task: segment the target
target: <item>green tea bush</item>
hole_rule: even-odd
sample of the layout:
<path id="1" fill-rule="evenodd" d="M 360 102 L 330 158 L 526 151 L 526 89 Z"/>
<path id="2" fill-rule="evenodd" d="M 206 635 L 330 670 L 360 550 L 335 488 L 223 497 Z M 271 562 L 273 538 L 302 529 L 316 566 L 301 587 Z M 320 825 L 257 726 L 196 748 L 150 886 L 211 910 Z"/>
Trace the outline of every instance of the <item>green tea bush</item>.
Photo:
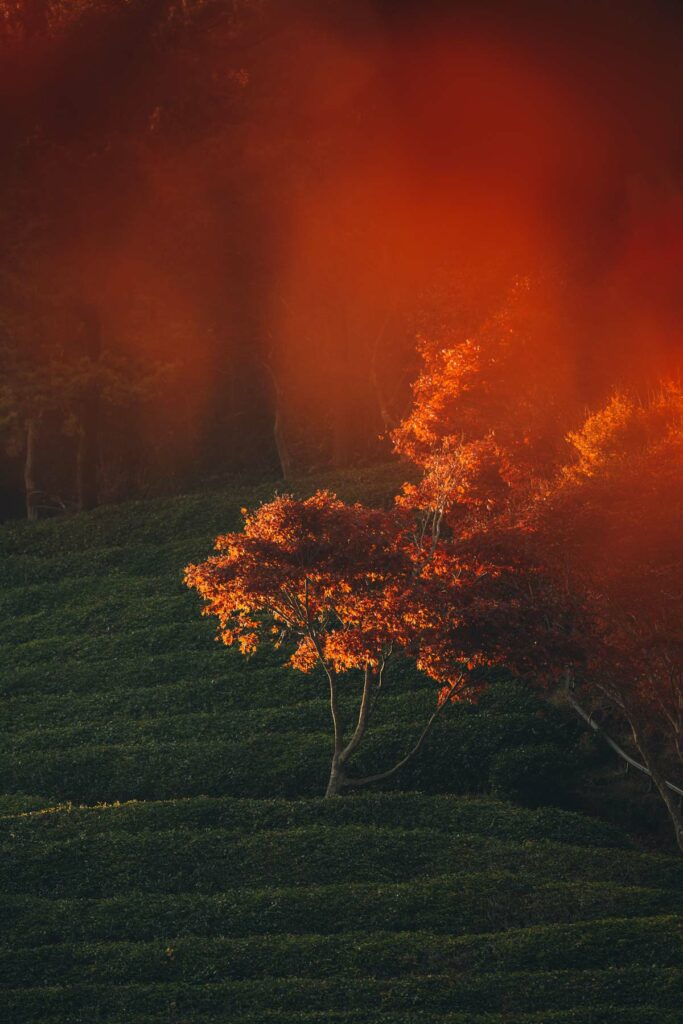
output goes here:
<path id="1" fill-rule="evenodd" d="M 512 747 L 502 751 L 493 758 L 489 774 L 491 793 L 502 799 L 508 799 L 520 804 L 532 807 L 554 802 L 568 802 L 581 767 L 579 759 L 575 753 L 563 749 L 557 745 L 537 743 Z"/>
<path id="2" fill-rule="evenodd" d="M 48 806 L 49 802 L 46 798 L 19 792 L 9 794 L 0 794 L 0 821 L 7 816 L 22 814 L 32 811 L 40 810 Z"/>
<path id="3" fill-rule="evenodd" d="M 246 710 L 239 706 L 221 707 L 221 699 L 235 693 L 224 687 L 217 688 L 215 705 L 206 700 L 207 709 L 186 714 L 164 711 L 163 707 L 150 707 L 149 711 L 159 711 L 153 718 L 134 714 L 135 704 L 127 714 L 87 715 L 90 705 L 84 702 L 85 714 L 69 724 L 46 728 L 36 727 L 34 720 L 21 708 L 22 722 L 14 721 L 15 730 L 7 738 L 7 747 L 14 757 L 24 752 L 35 757 L 39 751 L 109 743 L 120 744 L 203 740 L 223 740 L 234 741 L 260 732 L 266 734 L 293 732 L 308 733 L 325 731 L 329 724 L 329 709 L 325 700 L 313 699 L 318 690 L 316 682 L 308 681 L 312 691 L 311 699 L 297 704 L 266 706 L 262 711 Z M 433 706 L 435 696 L 430 692 L 424 690 L 413 693 L 397 693 L 391 701 L 379 709 L 376 718 L 377 725 L 388 725 L 393 714 L 405 721 L 419 721 L 428 715 Z M 352 702 L 341 700 L 341 707 L 351 713 Z M 259 680 L 256 670 L 254 683 Z"/>
<path id="4" fill-rule="evenodd" d="M 69 840 L 8 839 L 2 843 L 3 865 L 7 875 L 6 892 L 58 896 L 108 896 L 134 889 L 152 892 L 219 892 L 234 886 L 305 885 L 358 881 L 397 882 L 454 870 L 466 874 L 480 871 L 483 863 L 492 871 L 533 873 L 548 880 L 579 879 L 674 889 L 683 879 L 683 865 L 669 858 L 632 852 L 555 844 L 543 841 L 515 843 L 464 833 L 452 835 L 428 830 L 349 825 L 336 827 L 320 825 L 303 828 L 247 834 L 220 830 L 197 831 L 178 829 L 166 832 L 84 834 Z"/>
<path id="5" fill-rule="evenodd" d="M 619 830 L 602 822 L 555 808 L 527 809 L 485 798 L 456 799 L 452 797 L 409 792 L 386 794 L 366 791 L 336 802 L 321 799 L 301 800 L 253 800 L 226 797 L 218 798 L 202 797 L 169 801 L 152 801 L 81 807 L 70 805 L 0 820 L 0 836 L 12 835 L 15 839 L 33 836 L 67 838 L 86 829 L 92 834 L 107 831 L 133 833 L 150 830 L 197 829 L 215 828 L 254 831 L 303 827 L 307 825 L 380 825 L 407 829 L 421 827 L 449 833 L 463 832 L 514 841 L 542 839 L 596 847 L 627 847 L 630 843 Z"/>
<path id="6" fill-rule="evenodd" d="M 222 726 L 216 716 L 202 734 L 194 731 L 195 722 L 159 722 L 143 730 L 130 724 L 123 743 L 117 743 L 116 721 L 103 722 L 96 734 L 99 744 L 70 746 L 68 740 L 90 735 L 84 724 L 38 738 L 37 748 L 29 741 L 7 745 L 0 762 L 6 789 L 47 793 L 57 800 L 88 802 L 140 799 L 168 799 L 174 796 L 227 795 L 256 797 L 317 795 L 323 792 L 329 768 L 330 739 L 323 702 L 314 703 L 301 721 L 288 713 L 283 723 L 295 729 L 291 733 L 277 726 L 272 710 L 264 715 L 271 728 L 261 728 L 257 713 Z M 561 747 L 552 722 L 520 715 L 455 714 L 436 728 L 420 754 L 383 788 L 458 793 L 486 792 L 494 788 L 496 759 L 504 752 L 519 748 L 525 738 L 535 740 L 546 762 L 566 768 L 565 775 L 557 771 L 544 793 L 545 801 L 530 798 L 534 777 L 525 772 L 526 763 L 523 759 L 516 775 L 511 772 L 506 783 L 530 803 L 563 802 L 576 766 L 569 752 Z M 385 726 L 379 725 L 352 766 L 356 774 L 371 773 L 398 761 L 414 743 L 428 712 L 429 694 L 409 696 L 400 692 L 387 700 Z M 271 685 L 268 670 L 231 679 L 232 692 L 266 689 Z M 317 682 L 304 677 L 295 681 L 296 697 L 314 700 Z M 390 714 L 404 712 L 401 722 L 391 722 Z M 301 731 L 305 722 L 312 728 Z M 533 792 L 539 796 L 540 783 Z"/>
<path id="7" fill-rule="evenodd" d="M 491 872 L 444 875 L 398 883 L 366 883 L 228 890 L 212 895 L 194 893 L 170 895 L 134 891 L 110 898 L 42 898 L 31 895 L 0 897 L 0 911 L 16 947 L 72 942 L 140 941 L 191 935 L 211 937 L 350 932 L 362 929 L 407 933 L 416 928 L 447 935 L 475 934 L 544 924 L 682 913 L 683 892 L 623 886 L 615 883 L 551 881 L 530 873 Z"/>
<path id="8" fill-rule="evenodd" d="M 213 624 L 197 615 L 197 602 L 181 585 L 182 567 L 209 554 L 214 536 L 240 524 L 239 509 L 272 497 L 272 488 L 237 484 L 233 489 L 98 510 L 88 515 L 0 529 L 0 685 L 4 693 L 0 851 L 3 869 L 0 1019 L 6 1024 L 393 1024 L 656 1024 L 679 1024 L 683 866 L 670 858 L 639 853 L 617 828 L 546 805 L 562 803 L 579 767 L 577 723 L 498 671 L 477 703 L 453 706 L 415 763 L 384 787 L 332 801 L 319 800 L 329 767 L 330 735 L 324 680 L 283 669 L 284 652 L 262 652 L 249 663 L 212 642 Z M 355 766 L 358 772 L 383 767 L 406 752 L 434 703 L 434 688 L 406 661 L 392 665 L 389 690 L 378 707 L 378 734 Z M 396 467 L 343 474 L 328 483 L 346 497 L 382 503 L 396 486 Z M 359 681 L 350 679 L 341 704 L 349 721 Z M 516 806 L 483 796 L 454 797 L 495 792 L 529 806 Z M 315 491 L 320 479 L 297 484 L 300 493 Z M 58 800 L 92 803 L 44 809 Z"/>
<path id="9" fill-rule="evenodd" d="M 532 928 L 497 935 L 453 937 L 414 930 L 408 933 L 347 932 L 332 936 L 308 935 L 261 936 L 242 939 L 180 937 L 141 943 L 114 943 L 43 946 L 37 949 L 0 951 L 0 974 L 2 988 L 32 985 L 73 985 L 85 980 L 94 984 L 204 983 L 257 978 L 338 978 L 342 976 L 397 979 L 407 975 L 452 973 L 457 978 L 464 974 L 636 967 L 656 962 L 660 967 L 677 967 L 683 962 L 683 918 L 661 917 L 634 921 L 622 920 Z"/>
<path id="10" fill-rule="evenodd" d="M 83 1012 L 91 1020 L 114 1013 L 142 1014 L 167 1011 L 170 1003 L 177 1014 L 221 1013 L 231 1021 L 237 1014 L 256 1013 L 277 1007 L 281 1011 L 353 1011 L 393 1013 L 409 1010 L 452 1012 L 454 1008 L 472 1013 L 529 1012 L 593 1007 L 596 1003 L 622 1007 L 638 1006 L 647 992 L 648 1005 L 677 1010 L 683 999 L 683 969 L 631 967 L 625 969 L 494 974 L 460 978 L 453 975 L 416 976 L 395 980 L 365 978 L 362 985 L 349 984 L 349 979 L 271 979 L 198 985 L 168 984 L 112 986 L 85 985 L 7 990 L 4 995 L 7 1024 L 29 1024 L 43 1016 Z"/>

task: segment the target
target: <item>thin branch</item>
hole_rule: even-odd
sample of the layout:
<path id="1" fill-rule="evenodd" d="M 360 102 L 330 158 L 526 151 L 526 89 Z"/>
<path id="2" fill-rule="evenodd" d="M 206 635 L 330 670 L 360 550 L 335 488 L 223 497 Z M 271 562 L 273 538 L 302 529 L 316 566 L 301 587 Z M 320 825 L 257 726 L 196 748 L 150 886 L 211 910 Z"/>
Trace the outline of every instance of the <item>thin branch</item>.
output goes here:
<path id="1" fill-rule="evenodd" d="M 592 718 L 571 696 L 567 695 L 566 699 L 569 704 L 576 712 L 589 726 L 593 731 L 602 736 L 610 747 L 629 765 L 646 775 L 652 778 L 652 772 L 644 765 L 633 758 L 620 746 L 603 731 Z M 683 798 L 683 789 L 664 779 L 664 785 L 670 790 Z"/>
<path id="2" fill-rule="evenodd" d="M 346 763 L 361 742 L 365 734 L 369 715 L 372 677 L 370 666 L 366 663 L 363 689 L 356 728 L 349 742 L 339 756 L 339 763 L 342 764 Z"/>
<path id="3" fill-rule="evenodd" d="M 346 779 L 345 785 L 359 787 L 388 779 L 394 775 L 409 762 L 412 758 L 418 754 L 435 723 L 442 713 L 456 689 L 465 677 L 461 675 L 452 685 L 445 697 L 430 717 L 413 748 L 398 762 L 390 769 L 384 772 L 358 779 L 350 778 Z"/>
<path id="4" fill-rule="evenodd" d="M 307 577 L 304 584 L 304 600 L 306 631 L 316 651 L 317 657 L 328 681 L 330 698 L 330 711 L 333 723 L 334 737 L 334 755 L 338 758 L 343 746 L 343 728 L 338 701 L 336 680 L 325 659 L 319 641 L 311 624 L 308 595 L 309 582 Z"/>
<path id="5" fill-rule="evenodd" d="M 380 663 L 378 674 L 378 681 L 373 700 L 370 708 L 368 712 L 368 722 L 373 715 L 380 697 L 383 690 L 384 674 L 387 658 L 391 656 L 391 646 L 390 644 L 386 657 L 383 657 Z"/>

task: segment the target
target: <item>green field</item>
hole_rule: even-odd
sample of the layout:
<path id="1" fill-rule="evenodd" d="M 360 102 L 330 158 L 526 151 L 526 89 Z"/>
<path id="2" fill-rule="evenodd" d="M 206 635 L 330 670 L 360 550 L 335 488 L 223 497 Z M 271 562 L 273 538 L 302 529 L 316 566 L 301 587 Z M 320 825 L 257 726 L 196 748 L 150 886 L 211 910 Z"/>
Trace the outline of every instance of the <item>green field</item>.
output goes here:
<path id="1" fill-rule="evenodd" d="M 679 1024 L 683 1002 L 683 860 L 643 851 L 614 826 L 549 804 L 576 766 L 577 727 L 512 683 L 500 682 L 479 706 L 454 709 L 415 764 L 383 791 L 323 802 L 330 747 L 326 700 L 321 682 L 281 667 L 282 654 L 261 653 L 249 663 L 213 642 L 213 629 L 181 582 L 183 565 L 207 556 L 213 537 L 240 524 L 239 508 L 269 498 L 274 488 L 265 485 L 113 507 L 70 519 L 0 527 L 0 651 L 3 721 L 0 839 L 2 850 L 0 1017 L 2 1024 L 268 1022 L 283 1024 L 524 1024 Z M 433 701 L 433 690 L 408 665 L 399 665 L 362 766 L 371 770 L 404 751 Z M 382 501 L 401 477 L 387 466 L 321 481 L 348 498 Z"/>

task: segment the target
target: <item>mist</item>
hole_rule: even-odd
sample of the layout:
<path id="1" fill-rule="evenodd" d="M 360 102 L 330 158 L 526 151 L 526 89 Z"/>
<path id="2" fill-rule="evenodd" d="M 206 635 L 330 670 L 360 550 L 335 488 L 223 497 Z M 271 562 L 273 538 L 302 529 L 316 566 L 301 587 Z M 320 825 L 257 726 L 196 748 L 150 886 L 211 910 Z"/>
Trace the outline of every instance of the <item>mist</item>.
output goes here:
<path id="1" fill-rule="evenodd" d="M 10 325 L 22 319 L 22 346 L 36 356 L 83 348 L 79 309 L 95 310 L 104 352 L 138 359 L 165 382 L 99 414 L 101 487 L 104 498 L 180 486 L 229 472 L 282 474 L 389 456 L 387 433 L 405 413 L 419 365 L 415 335 L 473 331 L 503 304 L 515 279 L 532 279 L 543 313 L 547 343 L 579 408 L 596 404 L 618 385 L 645 389 L 661 375 L 677 375 L 681 350 L 683 199 L 681 191 L 679 13 L 675 4 L 510 4 L 158 2 L 121 7 L 93 0 L 68 7 L 47 3 L 37 21 L 22 20 L 20 4 L 4 4 L 2 93 L 3 297 Z M 52 488 L 70 500 L 68 439 L 46 444 L 44 457 Z M 19 463 L 10 453 L 3 464 L 6 505 L 13 508 Z"/>

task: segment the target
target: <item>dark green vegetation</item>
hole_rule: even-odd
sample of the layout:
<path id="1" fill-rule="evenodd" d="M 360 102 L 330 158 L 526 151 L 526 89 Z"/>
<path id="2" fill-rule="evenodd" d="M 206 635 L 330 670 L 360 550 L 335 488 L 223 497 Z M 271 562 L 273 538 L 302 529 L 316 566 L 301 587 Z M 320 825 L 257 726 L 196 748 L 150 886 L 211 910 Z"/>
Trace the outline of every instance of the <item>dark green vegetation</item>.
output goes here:
<path id="1" fill-rule="evenodd" d="M 641 852 L 615 827 L 546 804 L 566 800 L 578 760 L 575 725 L 510 683 L 499 683 L 477 708 L 455 708 L 419 761 L 386 791 L 323 802 L 330 740 L 324 691 L 319 681 L 280 668 L 279 654 L 246 663 L 212 642 L 213 630 L 179 582 L 185 562 L 205 555 L 215 533 L 238 525 L 240 507 L 270 495 L 267 489 L 234 495 L 214 494 L 108 509 L 75 519 L 1 530 L 0 657 L 3 689 L 2 812 L 0 827 L 3 873 L 0 1020 L 36 1024 L 79 1022 L 305 1022 L 309 1024 L 501 1024 L 675 1024 L 683 1001 L 683 864 L 676 858 Z M 368 767 L 405 748 L 434 698 L 432 690 L 402 665 L 381 712 L 383 725 L 366 754 Z M 349 497 L 382 498 L 396 482 L 390 470 L 332 484 Z"/>

